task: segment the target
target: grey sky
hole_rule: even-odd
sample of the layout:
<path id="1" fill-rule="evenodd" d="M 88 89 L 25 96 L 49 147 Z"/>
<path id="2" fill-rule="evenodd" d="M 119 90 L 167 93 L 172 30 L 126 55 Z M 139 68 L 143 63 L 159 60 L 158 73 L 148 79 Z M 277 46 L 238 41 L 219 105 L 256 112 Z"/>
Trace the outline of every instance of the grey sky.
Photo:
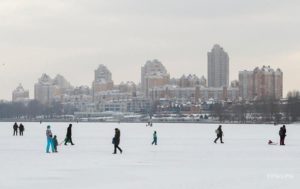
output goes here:
<path id="1" fill-rule="evenodd" d="M 284 93 L 290 90 L 299 89 L 300 71 L 300 1 L 294 0 L 254 0 L 250 1 L 236 0 L 95 0 L 0 0 L 0 82 L 1 86 L 0 99 L 11 99 L 11 92 L 20 82 L 31 91 L 29 96 L 33 97 L 33 86 L 42 73 L 47 73 L 53 77 L 58 73 L 62 74 L 74 85 L 91 85 L 93 78 L 93 72 L 99 64 L 105 64 L 112 72 L 115 83 L 130 80 L 140 82 L 140 68 L 146 60 L 156 58 L 162 61 L 173 78 L 185 74 L 192 73 L 206 76 L 207 62 L 207 53 L 215 43 L 221 44 L 228 53 L 230 58 L 230 80 L 238 79 L 238 71 L 246 69 L 251 71 L 255 66 L 270 65 L 275 68 L 280 67 L 284 73 Z"/>

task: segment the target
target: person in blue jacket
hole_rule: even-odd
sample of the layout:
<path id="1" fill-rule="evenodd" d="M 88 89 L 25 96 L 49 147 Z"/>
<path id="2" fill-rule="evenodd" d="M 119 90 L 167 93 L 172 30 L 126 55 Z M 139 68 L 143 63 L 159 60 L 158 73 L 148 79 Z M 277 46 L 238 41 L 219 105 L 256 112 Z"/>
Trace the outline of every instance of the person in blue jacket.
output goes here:
<path id="1" fill-rule="evenodd" d="M 53 153 L 54 151 L 54 147 L 53 143 L 52 132 L 49 124 L 47 127 L 46 134 L 47 140 L 46 153 L 51 153 L 49 152 L 50 146 Z"/>

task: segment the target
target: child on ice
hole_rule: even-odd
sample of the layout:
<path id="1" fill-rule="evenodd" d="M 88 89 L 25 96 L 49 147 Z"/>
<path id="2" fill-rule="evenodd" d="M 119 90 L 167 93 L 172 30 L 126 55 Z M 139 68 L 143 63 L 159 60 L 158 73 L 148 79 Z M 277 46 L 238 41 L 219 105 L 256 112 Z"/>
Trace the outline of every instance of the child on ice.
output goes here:
<path id="1" fill-rule="evenodd" d="M 59 152 L 57 150 L 57 146 L 59 145 L 57 140 L 57 136 L 55 134 L 53 140 L 54 151 L 55 153 Z"/>

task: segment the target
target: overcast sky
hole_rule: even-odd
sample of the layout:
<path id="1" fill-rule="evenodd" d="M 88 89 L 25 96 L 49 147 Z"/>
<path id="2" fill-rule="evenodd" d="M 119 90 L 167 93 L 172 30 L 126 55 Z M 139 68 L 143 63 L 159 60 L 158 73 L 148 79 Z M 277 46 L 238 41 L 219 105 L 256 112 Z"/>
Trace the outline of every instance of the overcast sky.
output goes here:
<path id="1" fill-rule="evenodd" d="M 284 75 L 284 93 L 290 90 L 300 90 L 300 0 L 294 0 L 160 0 L 16 0 L 0 0 L 0 99 L 10 100 L 12 91 L 21 82 L 25 88 L 30 89 L 30 97 L 33 98 L 33 90 L 34 84 L 43 73 L 47 73 L 52 77 L 59 73 L 66 77 L 73 85 L 91 85 L 93 78 L 94 70 L 101 64 L 105 64 L 112 72 L 115 83 L 126 81 L 140 82 L 140 67 L 149 59 L 159 59 L 165 66 L 172 77 L 178 77 L 182 75 L 191 73 L 207 77 L 207 53 L 217 42 L 228 52 L 230 59 L 230 80 L 237 79 L 239 70 L 253 70 L 256 66 L 269 65 L 274 68 L 282 68 Z"/>

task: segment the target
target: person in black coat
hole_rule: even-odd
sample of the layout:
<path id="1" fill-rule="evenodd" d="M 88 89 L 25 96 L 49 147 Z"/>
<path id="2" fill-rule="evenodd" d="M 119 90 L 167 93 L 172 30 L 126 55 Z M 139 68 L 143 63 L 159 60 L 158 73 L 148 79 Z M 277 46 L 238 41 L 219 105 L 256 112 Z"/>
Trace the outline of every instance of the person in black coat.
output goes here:
<path id="1" fill-rule="evenodd" d="M 280 139 L 280 145 L 285 145 L 286 130 L 286 128 L 284 124 L 282 128 L 281 126 L 279 133 Z"/>
<path id="2" fill-rule="evenodd" d="M 57 151 L 58 153 L 57 148 L 59 144 L 58 143 L 57 137 L 58 136 L 54 135 L 53 140 L 54 152 L 57 153 Z"/>
<path id="3" fill-rule="evenodd" d="M 67 127 L 67 132 L 65 141 L 65 145 L 67 145 L 67 143 L 71 143 L 71 145 L 75 145 L 74 144 L 72 141 L 72 124 L 69 124 L 68 129 Z"/>
<path id="4" fill-rule="evenodd" d="M 225 143 L 223 141 L 223 137 L 222 139 L 223 135 L 222 127 L 220 124 L 218 128 L 216 131 L 217 137 L 214 141 L 215 144 L 219 138 L 221 142 L 221 143 Z"/>
<path id="5" fill-rule="evenodd" d="M 17 123 L 15 122 L 13 126 L 13 132 L 14 130 L 13 135 L 14 137 L 16 135 L 17 137 L 18 133 L 18 128 L 19 128 Z"/>
<path id="6" fill-rule="evenodd" d="M 25 129 L 24 125 L 21 123 L 19 127 L 19 130 L 20 136 L 23 136 L 23 133 Z"/>
<path id="7" fill-rule="evenodd" d="M 114 153 L 112 154 L 117 154 L 117 148 L 119 150 L 122 155 L 122 150 L 119 146 L 120 142 L 120 130 L 117 128 L 115 128 L 115 135 L 112 142 L 113 142 L 114 146 Z"/>

